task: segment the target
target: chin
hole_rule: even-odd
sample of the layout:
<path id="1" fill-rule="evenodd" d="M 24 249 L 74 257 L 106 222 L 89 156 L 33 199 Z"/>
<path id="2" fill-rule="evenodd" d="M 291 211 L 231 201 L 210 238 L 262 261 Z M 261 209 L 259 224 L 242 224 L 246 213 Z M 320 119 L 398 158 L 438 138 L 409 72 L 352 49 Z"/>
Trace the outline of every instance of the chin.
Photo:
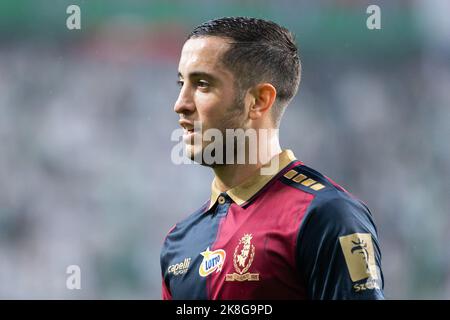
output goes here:
<path id="1" fill-rule="evenodd" d="M 194 145 L 186 145 L 186 155 L 190 160 L 199 164 L 206 167 L 215 168 L 224 165 L 223 163 L 217 164 L 219 163 L 207 163 L 204 158 L 203 155 L 203 147 L 200 151 L 196 147 L 194 151 Z M 197 160 L 201 161 L 199 162 L 195 161 Z"/>
<path id="2" fill-rule="evenodd" d="M 202 161 L 200 162 L 203 162 L 203 159 L 202 154 L 203 150 L 198 150 L 198 148 L 194 148 L 194 145 L 188 144 L 190 145 L 186 145 L 185 150 L 187 158 L 195 162 L 196 159 L 202 159 Z M 204 164 L 203 163 L 199 163 L 202 164 Z"/>

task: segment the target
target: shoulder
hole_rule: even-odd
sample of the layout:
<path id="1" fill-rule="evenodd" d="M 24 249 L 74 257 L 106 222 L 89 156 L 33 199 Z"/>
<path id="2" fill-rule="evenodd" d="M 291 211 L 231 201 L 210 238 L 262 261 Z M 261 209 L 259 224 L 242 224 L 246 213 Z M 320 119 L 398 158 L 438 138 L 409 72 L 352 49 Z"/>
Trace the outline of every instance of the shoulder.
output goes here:
<path id="1" fill-rule="evenodd" d="M 209 203 L 209 199 L 208 201 L 204 203 L 201 207 L 194 212 L 192 213 L 182 220 L 176 223 L 168 232 L 165 238 L 164 244 L 166 244 L 170 239 L 177 238 L 185 234 L 186 230 L 202 217 L 203 214 L 207 211 Z"/>
<path id="2" fill-rule="evenodd" d="M 297 189 L 304 192 L 310 193 L 316 196 L 322 194 L 327 191 L 334 190 L 341 190 L 345 191 L 343 188 L 336 184 L 330 179 L 324 175 L 317 171 L 301 163 L 293 167 L 288 170 L 284 174 L 279 177 L 280 181 L 287 185 Z"/>
<path id="3" fill-rule="evenodd" d="M 165 237 L 162 246 L 160 254 L 160 261 L 164 271 L 167 266 L 168 261 L 175 256 L 176 256 L 177 252 L 176 248 L 179 247 L 179 243 L 182 243 L 185 239 L 187 232 L 188 234 L 189 229 L 193 227 L 199 219 L 201 219 L 204 213 L 208 209 L 209 201 L 204 204 L 197 210 L 184 219 L 178 222 L 170 228 Z"/>
<path id="4" fill-rule="evenodd" d="M 299 190 L 299 193 L 310 193 L 313 197 L 302 225 L 307 224 L 309 220 L 313 220 L 318 224 L 324 227 L 328 225 L 337 228 L 343 228 L 346 226 L 351 229 L 356 225 L 364 225 L 368 228 L 372 228 L 373 224 L 371 213 L 367 206 L 360 200 L 329 178 L 317 171 L 307 166 L 301 164 L 292 168 L 279 178 L 285 184 Z"/>

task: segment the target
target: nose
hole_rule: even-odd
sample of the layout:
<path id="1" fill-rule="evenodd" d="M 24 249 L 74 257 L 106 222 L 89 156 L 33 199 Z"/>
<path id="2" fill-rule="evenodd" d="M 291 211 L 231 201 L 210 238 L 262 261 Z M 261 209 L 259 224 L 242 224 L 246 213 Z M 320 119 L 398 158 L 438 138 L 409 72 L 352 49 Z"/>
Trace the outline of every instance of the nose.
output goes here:
<path id="1" fill-rule="evenodd" d="M 195 105 L 190 91 L 187 86 L 183 86 L 180 91 L 177 101 L 175 103 L 174 107 L 174 111 L 179 114 L 189 114 L 194 112 L 195 110 Z"/>

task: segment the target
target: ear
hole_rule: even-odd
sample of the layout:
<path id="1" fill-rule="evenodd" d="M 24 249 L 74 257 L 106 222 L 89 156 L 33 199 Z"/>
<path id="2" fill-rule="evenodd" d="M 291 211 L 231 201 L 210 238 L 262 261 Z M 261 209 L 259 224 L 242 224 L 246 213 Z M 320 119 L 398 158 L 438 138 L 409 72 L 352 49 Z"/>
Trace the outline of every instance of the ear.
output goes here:
<path id="1" fill-rule="evenodd" d="M 260 118 L 269 111 L 272 107 L 275 101 L 277 92 L 275 88 L 272 84 L 268 83 L 262 83 L 257 85 L 253 88 L 249 90 L 251 97 L 251 104 L 249 107 L 249 119 L 256 120 Z"/>

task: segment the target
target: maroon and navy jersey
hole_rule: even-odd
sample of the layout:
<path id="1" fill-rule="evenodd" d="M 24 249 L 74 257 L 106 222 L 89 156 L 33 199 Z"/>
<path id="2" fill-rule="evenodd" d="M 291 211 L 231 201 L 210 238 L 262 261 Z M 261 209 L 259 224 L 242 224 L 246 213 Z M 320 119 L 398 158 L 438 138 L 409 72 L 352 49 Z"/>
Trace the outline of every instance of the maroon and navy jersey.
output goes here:
<path id="1" fill-rule="evenodd" d="M 201 208 L 184 220 L 176 224 L 169 232 L 164 242 L 161 254 L 162 282 L 162 299 L 383 299 L 383 276 L 381 268 L 381 255 L 376 228 L 369 210 L 364 204 L 331 180 L 297 160 L 290 150 L 285 150 L 278 157 L 279 171 L 273 175 L 256 175 L 238 186 L 225 192 L 219 192 L 213 181 L 211 198 Z"/>

